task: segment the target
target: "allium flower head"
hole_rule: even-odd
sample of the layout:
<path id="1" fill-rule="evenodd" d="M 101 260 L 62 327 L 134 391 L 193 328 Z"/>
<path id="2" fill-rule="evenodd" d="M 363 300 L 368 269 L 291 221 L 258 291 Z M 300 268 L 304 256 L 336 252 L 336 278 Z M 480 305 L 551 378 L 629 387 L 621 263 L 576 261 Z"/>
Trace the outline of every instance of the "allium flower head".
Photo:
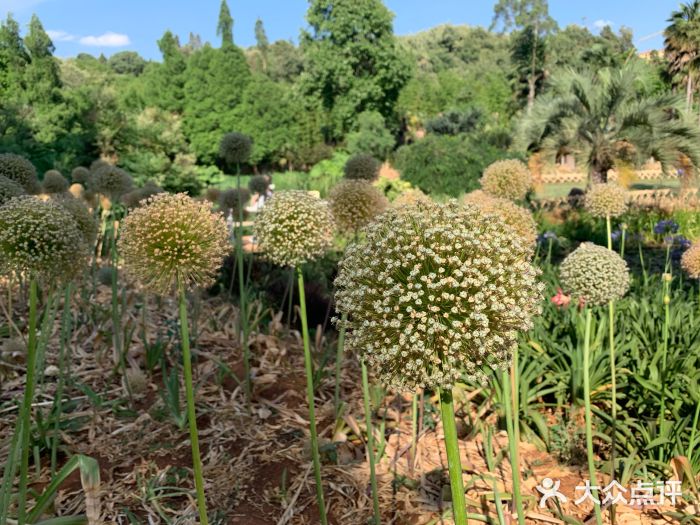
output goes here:
<path id="1" fill-rule="evenodd" d="M 582 244 L 565 258 L 560 267 L 560 279 L 563 288 L 572 295 L 590 305 L 600 305 L 623 297 L 629 289 L 629 274 L 627 263 L 615 252 L 601 246 L 587 242 Z"/>
<path id="2" fill-rule="evenodd" d="M 256 193 L 261 195 L 266 193 L 270 184 L 270 180 L 268 176 L 262 175 L 256 175 L 251 178 L 248 184 L 248 188 L 251 193 Z"/>
<path id="3" fill-rule="evenodd" d="M 88 253 L 87 246 L 72 215 L 63 206 L 52 200 L 44 200 L 31 196 L 20 196 L 12 199 L 0 208 L 0 262 L 3 271 L 25 272 L 45 281 L 72 279 L 83 268 Z"/>
<path id="4" fill-rule="evenodd" d="M 96 192 L 106 196 L 113 201 L 117 200 L 123 195 L 133 189 L 133 181 L 130 175 L 124 170 L 115 166 L 104 163 L 94 171 L 92 183 L 92 189 Z"/>
<path id="5" fill-rule="evenodd" d="M 349 179 L 360 179 L 372 182 L 378 178 L 381 165 L 379 161 L 371 155 L 367 154 L 357 154 L 348 159 L 345 165 L 344 170 L 345 177 Z"/>
<path id="6" fill-rule="evenodd" d="M 54 194 L 65 193 L 69 187 L 69 181 L 57 170 L 49 170 L 44 175 L 42 186 L 45 193 Z"/>
<path id="7" fill-rule="evenodd" d="M 418 189 L 411 189 L 401 193 L 392 201 L 391 205 L 396 208 L 400 208 L 413 205 L 417 203 L 417 202 L 430 203 L 431 201 L 430 197 Z"/>
<path id="8" fill-rule="evenodd" d="M 537 225 L 531 212 L 508 199 L 491 196 L 480 190 L 477 190 L 466 195 L 462 198 L 462 202 L 469 203 L 475 206 L 487 214 L 497 215 L 521 238 L 525 245 L 530 247 L 534 250 L 537 240 Z"/>
<path id="9" fill-rule="evenodd" d="M 483 367 L 503 368 L 508 365 L 519 332 L 532 327 L 532 316 L 540 312 L 543 288 L 537 277 L 542 273 L 527 260 L 528 249 L 503 221 L 485 215 L 473 206 L 451 201 L 445 204 L 420 202 L 411 208 L 390 209 L 366 228 L 364 240 L 350 245 L 339 265 L 339 273 L 335 282 L 337 311 L 348 314 L 346 346 L 359 352 L 383 382 L 399 389 L 450 387 L 465 373 L 469 377 L 483 379 Z"/>
<path id="10" fill-rule="evenodd" d="M 206 200 L 213 204 L 218 204 L 220 198 L 222 193 L 220 189 L 215 187 L 210 187 L 206 189 L 205 196 Z"/>
<path id="11" fill-rule="evenodd" d="M 91 175 L 90 170 L 82 166 L 78 166 L 72 170 L 71 175 L 71 181 L 75 184 L 81 184 L 85 188 L 89 187 L 91 179 Z"/>
<path id="12" fill-rule="evenodd" d="M 224 214 L 227 215 L 231 214 L 233 218 L 237 219 L 242 211 L 245 216 L 245 207 L 250 198 L 250 192 L 245 188 L 238 189 L 236 188 L 231 188 L 220 193 L 218 203 L 219 207 Z"/>
<path id="13" fill-rule="evenodd" d="M 628 192 L 622 187 L 614 183 L 601 183 L 594 184 L 589 188 L 584 197 L 584 206 L 586 210 L 594 216 L 603 218 L 608 217 L 618 217 L 626 212 L 628 204 Z"/>
<path id="14" fill-rule="evenodd" d="M 0 206 L 1 206 L 12 198 L 20 196 L 26 193 L 23 187 L 19 184 L 12 180 L 0 175 Z"/>
<path id="15" fill-rule="evenodd" d="M 503 160 L 494 162 L 486 168 L 480 180 L 482 188 L 485 192 L 491 195 L 512 200 L 523 200 L 532 186 L 532 177 L 529 168 L 521 161 L 512 159 L 510 160 Z"/>
<path id="16" fill-rule="evenodd" d="M 700 279 L 700 242 L 695 241 L 690 248 L 685 251 L 681 259 L 681 266 L 692 279 Z"/>
<path id="17" fill-rule="evenodd" d="M 98 229 L 98 224 L 94 216 L 82 200 L 74 197 L 69 194 L 54 196 L 55 201 L 63 207 L 73 218 L 87 246 L 92 246 L 96 240 Z"/>
<path id="18" fill-rule="evenodd" d="M 295 190 L 277 192 L 265 205 L 256 217 L 254 227 L 255 236 L 260 250 L 267 259 L 280 266 L 297 267 L 324 254 L 332 244 L 334 221 L 328 203 L 305 191 Z"/>
<path id="19" fill-rule="evenodd" d="M 146 204 L 132 211 L 123 222 L 119 245 L 127 271 L 140 281 L 147 288 L 157 293 L 168 294 L 179 284 L 186 288 L 207 286 L 212 283 L 224 257 L 230 250 L 225 222 L 221 216 L 212 212 L 208 204 L 195 201 L 184 193 L 176 194 L 161 193 L 148 200 Z"/>
<path id="20" fill-rule="evenodd" d="M 0 176 L 3 176 L 17 183 L 23 187 L 26 193 L 32 194 L 36 194 L 40 193 L 41 189 L 37 176 L 36 169 L 30 161 L 19 155 L 8 153 L 0 154 Z"/>
<path id="21" fill-rule="evenodd" d="M 338 228 L 342 231 L 351 233 L 356 232 L 365 226 L 388 207 L 388 201 L 382 192 L 365 180 L 341 180 L 330 192 L 328 198 L 330 208 Z"/>
<path id="22" fill-rule="evenodd" d="M 235 132 L 225 134 L 220 143 L 219 154 L 226 164 L 230 166 L 247 162 L 250 156 L 252 148 L 252 141 L 250 137 L 244 134 Z"/>

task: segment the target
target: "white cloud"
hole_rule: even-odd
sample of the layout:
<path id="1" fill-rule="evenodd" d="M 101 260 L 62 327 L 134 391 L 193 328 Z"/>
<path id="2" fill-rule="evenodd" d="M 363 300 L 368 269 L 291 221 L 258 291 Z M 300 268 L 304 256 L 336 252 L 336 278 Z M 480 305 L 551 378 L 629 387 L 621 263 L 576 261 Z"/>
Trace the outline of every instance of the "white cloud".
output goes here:
<path id="1" fill-rule="evenodd" d="M 595 21 L 592 24 L 596 29 L 601 30 L 607 26 L 614 27 L 615 23 L 609 20 L 600 19 Z"/>
<path id="2" fill-rule="evenodd" d="M 77 37 L 64 31 L 60 30 L 46 30 L 47 33 L 51 40 L 55 42 L 74 41 Z"/>
<path id="3" fill-rule="evenodd" d="M 82 37 L 78 40 L 80 44 L 87 46 L 110 47 L 119 47 L 129 45 L 130 41 L 128 35 L 109 31 L 98 36 L 93 36 L 91 35 Z"/>

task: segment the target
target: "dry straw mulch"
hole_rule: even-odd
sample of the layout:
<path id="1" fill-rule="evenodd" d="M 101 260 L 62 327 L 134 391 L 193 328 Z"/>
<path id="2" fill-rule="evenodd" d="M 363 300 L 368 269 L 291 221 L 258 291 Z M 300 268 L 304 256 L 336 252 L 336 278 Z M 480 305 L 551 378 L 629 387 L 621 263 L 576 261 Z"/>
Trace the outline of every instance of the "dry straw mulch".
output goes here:
<path id="1" fill-rule="evenodd" d="M 277 315 L 250 338 L 254 363 L 254 399 L 249 412 L 238 380 L 243 370 L 236 308 L 220 299 L 194 300 L 196 342 L 195 374 L 199 429 L 211 523 L 251 525 L 319 524 L 308 445 L 308 419 L 300 335 L 283 327 Z M 192 485 L 190 447 L 186 428 L 179 428 L 164 408 L 162 371 L 157 368 L 130 398 L 112 362 L 109 314 L 110 292 L 101 286 L 96 299 L 76 306 L 78 320 L 71 347 L 71 375 L 62 422 L 60 462 L 78 452 L 99 460 L 102 482 L 99 501 L 103 523 L 196 524 L 196 511 Z M 421 428 L 415 461 L 411 459 L 411 399 L 391 394 L 386 396 L 377 414 L 377 429 L 384 421 L 387 437 L 378 470 L 382 523 L 419 525 L 450 523 L 446 463 L 439 421 L 434 428 Z M 372 508 L 364 440 L 365 430 L 357 359 L 347 355 L 342 371 L 342 398 L 346 403 L 342 421 L 337 424 L 334 416 L 332 364 L 334 344 L 320 336 L 315 340 L 318 360 L 330 355 L 327 373 L 317 391 L 317 413 L 322 450 L 324 486 L 331 524 L 360 525 L 370 522 Z M 158 338 L 167 342 L 165 352 L 171 367 L 179 360 L 175 304 L 166 299 L 147 298 L 146 316 L 141 308 L 144 300 L 139 291 L 128 289 L 125 321 L 129 337 L 128 365 L 145 370 L 144 337 L 153 345 Z M 527 523 L 561 523 L 550 511 L 536 508 L 536 485 L 546 477 L 562 480 L 562 491 L 570 495 L 586 476 L 583 471 L 558 465 L 552 457 L 523 442 L 521 449 L 529 511 Z M 482 439 L 475 435 L 460 442 L 471 512 L 497 517 Z M 0 370 L 3 378 L 0 399 L 0 464 L 4 462 L 17 411 L 12 401 L 20 398 L 23 385 L 22 363 L 6 363 Z M 35 405 L 45 415 L 50 408 L 56 383 L 58 326 L 56 322 L 47 354 L 45 378 Z M 64 515 L 84 511 L 85 499 L 77 472 L 63 485 L 54 504 L 55 514 Z M 669 523 L 656 509 L 635 510 L 620 508 L 618 524 Z M 509 491 L 511 475 L 507 460 L 501 462 L 495 473 L 501 494 Z M 33 487 L 40 488 L 49 481 L 48 458 L 44 454 L 41 475 Z M 564 505 L 564 512 L 584 519 L 587 509 Z M 504 432 L 494 438 L 496 452 L 508 446 Z"/>

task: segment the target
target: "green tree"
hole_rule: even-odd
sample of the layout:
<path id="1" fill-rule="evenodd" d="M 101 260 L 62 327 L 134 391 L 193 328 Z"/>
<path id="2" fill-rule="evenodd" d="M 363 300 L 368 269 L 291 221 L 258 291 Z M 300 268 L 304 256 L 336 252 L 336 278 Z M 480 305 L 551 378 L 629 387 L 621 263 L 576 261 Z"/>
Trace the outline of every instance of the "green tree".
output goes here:
<path id="1" fill-rule="evenodd" d="M 184 115 L 184 130 L 194 152 L 200 161 L 212 163 L 216 160 L 219 142 L 222 136 L 229 131 L 239 129 L 237 107 L 240 103 L 251 76 L 244 54 L 237 46 L 230 44 L 214 50 L 209 44 L 190 56 L 186 73 Z"/>
<path id="2" fill-rule="evenodd" d="M 238 123 L 236 129 L 252 138 L 253 142 L 253 147 L 250 159 L 250 164 L 257 165 L 263 163 L 277 163 L 284 155 L 290 144 L 290 136 L 293 136 L 293 128 L 297 125 L 298 109 L 291 102 L 291 89 L 283 84 L 276 83 L 265 77 L 260 75 L 253 78 L 245 89 L 241 102 L 236 111 Z"/>
<path id="3" fill-rule="evenodd" d="M 335 139 L 342 137 L 353 125 L 358 114 L 366 110 L 376 110 L 389 120 L 394 118 L 395 104 L 401 89 L 410 76 L 410 68 L 406 57 L 399 49 L 393 36 L 392 15 L 380 0 L 311 0 L 307 15 L 310 31 L 302 31 L 301 44 L 305 59 L 305 70 L 301 78 L 301 86 L 306 94 L 319 100 L 329 119 L 328 134 Z"/>
<path id="4" fill-rule="evenodd" d="M 700 0 L 694 0 L 693 2 L 681 5 L 679 11 L 674 11 L 668 20 L 669 26 L 664 30 L 665 42 L 665 53 L 669 60 L 671 74 L 682 77 L 686 87 L 686 107 L 689 112 L 692 106 L 694 88 L 693 83 L 700 71 Z"/>
<path id="5" fill-rule="evenodd" d="M 348 134 L 347 140 L 348 152 L 352 155 L 357 154 L 366 153 L 385 161 L 394 146 L 395 140 L 393 135 L 387 128 L 383 116 L 379 113 L 375 111 L 365 111 L 358 116 L 357 123 L 354 131 Z"/>
<path id="6" fill-rule="evenodd" d="M 11 15 L 8 15 L 6 20 L 0 24 L 0 97 L 6 105 L 11 100 L 18 100 L 24 89 L 24 77 L 23 73 L 30 59 L 20 34 L 19 24 L 13 19 Z"/>
<path id="7" fill-rule="evenodd" d="M 684 155 L 696 169 L 700 164 L 700 129 L 694 124 L 681 118 L 678 109 L 680 100 L 670 93 L 650 94 L 637 65 L 633 63 L 621 69 L 604 69 L 594 72 L 566 72 L 553 79 L 552 91 L 539 99 L 532 111 L 521 122 L 521 146 L 529 151 L 540 151 L 552 160 L 561 153 L 571 153 L 588 166 L 591 181 L 607 181 L 607 172 L 619 162 L 641 164 L 652 157 L 659 161 L 666 172 L 670 173 Z"/>
<path id="8" fill-rule="evenodd" d="M 222 0 L 219 15 L 217 27 L 217 36 L 222 37 L 222 46 L 233 44 L 233 29 L 234 21 L 232 17 L 228 6 L 226 0 Z"/>
<path id="9" fill-rule="evenodd" d="M 60 90 L 61 84 L 58 61 L 53 57 L 54 45 L 37 16 L 33 15 L 30 22 L 28 35 L 24 38 L 24 44 L 30 57 L 30 61 L 25 70 L 24 75 L 25 92 L 27 103 L 32 104 L 48 105 L 60 102 Z"/>
<path id="10" fill-rule="evenodd" d="M 267 56 L 269 49 L 269 43 L 264 27 L 263 21 L 259 18 L 256 21 L 254 30 L 255 34 L 256 43 L 256 47 L 259 52 L 262 59 L 262 67 L 263 71 L 267 71 Z"/>
<path id="11" fill-rule="evenodd" d="M 131 51 L 124 51 L 113 54 L 108 60 L 108 64 L 113 71 L 118 74 L 125 74 L 134 76 L 138 76 L 142 74 L 146 65 L 146 60 L 141 57 L 137 52 Z"/>
<path id="12" fill-rule="evenodd" d="M 527 108 L 531 108 L 534 102 L 538 81 L 541 77 L 544 59 L 543 49 L 546 37 L 558 28 L 556 22 L 548 13 L 548 0 L 498 0 L 494 7 L 494 15 L 491 26 L 492 30 L 501 24 L 503 31 L 518 29 L 522 31 L 514 45 L 513 58 L 519 70 L 530 69 L 527 78 L 528 91 L 527 98 Z"/>
<path id="13" fill-rule="evenodd" d="M 281 81 L 292 82 L 296 81 L 303 70 L 303 57 L 300 49 L 290 42 L 285 40 L 279 40 L 270 45 L 267 52 L 266 74 L 274 81 Z"/>
<path id="14" fill-rule="evenodd" d="M 181 49 L 178 37 L 168 30 L 158 42 L 158 46 L 164 60 L 159 64 L 151 64 L 146 69 L 144 75 L 145 91 L 148 104 L 166 110 L 181 113 L 184 108 L 184 87 L 186 78 L 187 58 Z"/>

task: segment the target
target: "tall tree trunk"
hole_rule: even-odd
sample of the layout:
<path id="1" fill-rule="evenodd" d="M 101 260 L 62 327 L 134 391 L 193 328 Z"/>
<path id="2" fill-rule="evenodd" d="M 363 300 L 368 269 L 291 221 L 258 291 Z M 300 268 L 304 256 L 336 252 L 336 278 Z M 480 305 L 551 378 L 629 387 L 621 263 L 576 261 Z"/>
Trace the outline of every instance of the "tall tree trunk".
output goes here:
<path id="1" fill-rule="evenodd" d="M 607 183 L 608 179 L 608 172 L 609 168 L 604 166 L 592 165 L 589 171 L 589 175 L 588 188 L 593 184 L 603 183 Z"/>

